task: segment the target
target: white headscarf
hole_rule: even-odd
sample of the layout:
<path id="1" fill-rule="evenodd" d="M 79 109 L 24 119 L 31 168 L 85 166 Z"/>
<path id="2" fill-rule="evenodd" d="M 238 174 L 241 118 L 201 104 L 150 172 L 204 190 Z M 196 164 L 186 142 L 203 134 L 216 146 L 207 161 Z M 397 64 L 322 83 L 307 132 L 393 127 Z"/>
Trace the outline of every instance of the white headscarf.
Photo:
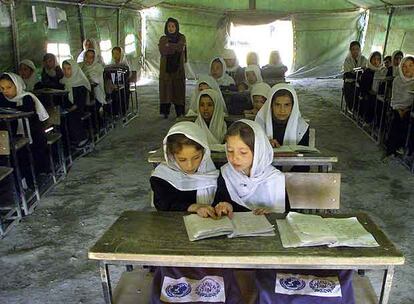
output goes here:
<path id="1" fill-rule="evenodd" d="M 383 59 L 381 53 L 377 52 L 372 52 L 370 56 L 369 55 L 368 65 L 367 67 L 373 71 L 374 71 L 374 76 L 371 88 L 374 92 L 377 92 L 379 88 L 380 82 L 381 80 L 385 78 L 387 71 L 383 63 Z M 380 56 L 381 63 L 378 67 L 374 66 L 371 62 L 372 56 L 379 54 Z"/>
<path id="2" fill-rule="evenodd" d="M 16 88 L 16 96 L 10 99 L 4 96 L 8 101 L 15 102 L 17 106 L 21 106 L 23 103 L 23 98 L 26 96 L 30 96 L 35 104 L 36 113 L 40 121 L 46 121 L 49 117 L 48 113 L 40 101 L 33 93 L 25 91 L 25 84 L 22 78 L 18 75 L 14 73 L 3 73 L 9 76 L 14 84 Z M 19 118 L 18 122 L 18 126 L 17 133 L 20 134 L 24 134 L 22 121 Z"/>
<path id="3" fill-rule="evenodd" d="M 210 96 L 214 103 L 214 109 L 212 117 L 208 127 L 204 119 L 199 112 L 195 123 L 201 127 L 206 134 L 208 143 L 209 145 L 222 144 L 224 139 L 225 134 L 227 130 L 227 127 L 224 118 L 224 112 L 221 101 L 217 91 L 211 89 L 207 89 L 202 91 L 199 95 L 197 105 L 200 102 L 201 96 L 206 95 Z"/>
<path id="4" fill-rule="evenodd" d="M 91 88 L 90 83 L 88 79 L 83 72 L 77 63 L 72 59 L 69 59 L 64 61 L 62 65 L 67 62 L 71 66 L 72 70 L 72 74 L 70 78 L 67 78 L 65 75 L 60 81 L 60 83 L 64 84 L 65 88 L 65 90 L 69 92 L 68 96 L 69 100 L 73 103 L 74 102 L 73 97 L 73 92 L 72 88 L 77 87 L 83 86 L 89 91 L 91 91 Z"/>
<path id="5" fill-rule="evenodd" d="M 39 82 L 39 78 L 37 76 L 36 71 L 36 67 L 34 63 L 30 60 L 27 59 L 23 60 L 19 63 L 19 66 L 23 64 L 30 68 L 32 71 L 32 72 L 31 76 L 27 79 L 23 79 L 24 82 L 26 86 L 26 91 L 33 91 L 34 89 L 35 84 Z"/>
<path id="6" fill-rule="evenodd" d="M 260 82 L 253 85 L 250 92 L 252 104 L 254 103 L 253 96 L 257 95 L 260 96 L 268 97 L 269 92 L 271 89 L 270 85 L 264 82 Z"/>
<path id="7" fill-rule="evenodd" d="M 220 89 L 215 79 L 211 76 L 203 74 L 199 76 L 199 79 L 198 79 L 193 92 L 191 98 L 189 109 L 187 115 L 188 116 L 193 116 L 198 114 L 198 105 L 199 89 L 199 85 L 203 83 L 207 84 L 211 89 L 216 90 L 219 96 L 220 102 L 223 104 L 224 112 L 227 113 L 227 107 Z"/>
<path id="8" fill-rule="evenodd" d="M 44 68 L 43 68 L 47 75 L 51 77 L 56 77 L 56 67 L 60 66 L 55 54 L 49 53 L 48 53 L 44 56 L 53 56 L 54 58 L 55 65 L 54 66 L 52 69 L 48 69 L 45 64 L 43 64 Z"/>
<path id="9" fill-rule="evenodd" d="M 414 78 L 408 78 L 403 74 L 402 67 L 403 63 L 410 58 L 414 58 L 411 56 L 407 56 L 402 59 L 399 68 L 399 74 L 393 81 L 392 95 L 391 102 L 391 106 L 394 110 L 405 109 L 413 105 L 413 94 L 409 93 L 409 92 L 414 90 Z"/>
<path id="10" fill-rule="evenodd" d="M 399 76 L 399 68 L 398 66 L 394 66 L 394 59 L 396 55 L 401 54 L 403 55 L 403 52 L 401 50 L 397 50 L 392 53 L 391 66 L 392 72 L 392 76 L 395 77 Z M 400 65 L 401 67 L 401 63 L 400 61 Z"/>
<path id="11" fill-rule="evenodd" d="M 237 70 L 239 67 L 239 63 L 236 55 L 233 49 L 224 49 L 222 56 L 223 59 L 235 59 L 235 65 L 232 67 L 231 68 L 226 66 L 226 71 L 231 73 L 237 71 Z"/>
<path id="12" fill-rule="evenodd" d="M 130 65 L 124 50 L 122 47 L 117 46 L 117 47 L 112 48 L 112 51 L 116 48 L 120 49 L 121 53 L 121 57 L 120 62 L 116 63 L 114 58 L 112 56 L 110 65 L 122 65 L 127 66 L 130 70 Z"/>
<path id="13" fill-rule="evenodd" d="M 273 149 L 268 140 L 260 125 L 255 122 L 250 120 L 243 119 L 238 121 L 248 125 L 253 130 L 255 139 L 254 144 L 254 150 L 253 163 L 250 172 L 250 177 L 238 171 L 229 163 L 221 167 L 221 173 L 225 181 L 227 189 L 233 201 L 252 210 L 256 208 L 263 207 L 269 208 L 275 212 L 285 212 L 285 179 L 284 174 L 272 166 L 273 158 Z"/>
<path id="14" fill-rule="evenodd" d="M 211 153 L 208 145 L 206 136 L 202 129 L 197 125 L 195 123 L 186 121 L 187 122 L 180 122 L 172 126 L 163 142 L 164 155 L 166 162 L 157 166 L 152 175 L 168 182 L 177 189 L 181 191 L 190 191 L 197 190 L 197 199 L 196 203 L 205 204 L 210 204 L 213 202 L 217 186 L 217 180 L 219 173 L 211 159 Z M 188 174 L 182 171 L 176 162 L 173 155 L 168 155 L 167 146 L 167 140 L 169 136 L 174 134 L 183 134 L 188 138 L 200 144 L 204 149 L 203 157 L 196 173 L 192 174 Z"/>
<path id="15" fill-rule="evenodd" d="M 304 120 L 301 116 L 298 99 L 296 92 L 292 86 L 284 83 L 280 83 L 272 87 L 270 91 L 266 102 L 256 115 L 255 121 L 264 129 L 266 134 L 268 138 L 274 138 L 273 131 L 273 126 L 272 119 L 273 115 L 272 108 L 272 101 L 274 94 L 278 91 L 283 89 L 288 91 L 292 94 L 293 98 L 293 104 L 292 111 L 289 117 L 286 128 L 284 136 L 283 145 L 297 145 L 300 141 L 306 132 L 309 126 Z"/>
<path id="16" fill-rule="evenodd" d="M 252 86 L 256 84 L 259 83 L 263 82 L 263 79 L 261 73 L 260 67 L 256 65 L 248 65 L 245 69 L 245 74 L 246 82 L 248 83 L 250 90 Z M 255 83 L 252 85 L 247 81 L 247 72 L 254 72 L 255 75 L 257 80 L 256 83 Z"/>
<path id="17" fill-rule="evenodd" d="M 223 58 L 219 57 L 214 57 L 211 61 L 209 67 L 210 67 L 209 72 L 210 77 L 211 75 L 211 68 L 214 61 L 218 59 L 221 63 L 222 64 L 223 72 L 221 76 L 217 79 L 215 79 L 219 86 L 227 86 L 234 85 L 235 83 L 234 79 L 226 73 L 227 67 L 225 62 Z"/>
<path id="18" fill-rule="evenodd" d="M 95 50 L 90 49 L 92 50 L 86 50 L 94 52 L 94 60 L 92 64 L 87 66 L 86 61 L 86 51 L 84 61 L 80 64 L 80 66 L 85 75 L 89 80 L 89 81 L 94 83 L 98 85 L 94 87 L 94 94 L 96 99 L 102 104 L 106 104 L 106 96 L 104 88 L 104 83 L 103 76 L 104 68 L 101 64 L 97 62 L 97 59 Z"/>
<path id="19" fill-rule="evenodd" d="M 93 48 L 96 52 L 96 57 L 98 62 L 102 64 L 104 63 L 102 56 L 101 57 L 100 47 L 96 40 L 93 38 L 88 38 L 84 40 L 83 44 L 83 48 L 82 52 L 78 55 L 77 62 L 77 63 L 81 63 L 84 61 L 84 57 L 87 50 L 86 46 L 86 42 L 89 40 L 92 43 L 93 47 Z"/>

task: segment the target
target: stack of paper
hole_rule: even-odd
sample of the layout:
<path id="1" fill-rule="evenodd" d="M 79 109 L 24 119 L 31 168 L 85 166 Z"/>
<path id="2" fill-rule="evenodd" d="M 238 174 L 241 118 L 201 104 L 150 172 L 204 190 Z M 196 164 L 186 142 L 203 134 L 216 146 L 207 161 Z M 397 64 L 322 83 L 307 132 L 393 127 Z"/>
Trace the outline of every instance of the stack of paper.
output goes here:
<path id="1" fill-rule="evenodd" d="M 210 218 L 203 218 L 195 214 L 184 216 L 184 221 L 188 236 L 191 241 L 199 240 L 212 237 L 226 235 L 230 238 L 238 237 L 259 236 L 274 236 L 274 226 L 270 224 L 270 223 L 264 215 L 255 215 L 250 212 L 239 212 L 237 213 L 233 213 L 233 217 L 231 220 L 228 216 L 224 216 L 217 220 Z"/>
<path id="2" fill-rule="evenodd" d="M 277 220 L 277 224 L 282 242 L 284 248 L 293 247 L 301 247 L 326 245 L 329 247 L 345 246 L 350 247 L 375 247 L 379 246 L 375 239 L 370 233 L 365 230 L 356 217 L 346 218 L 325 218 L 315 215 L 307 215 L 294 212 L 290 212 L 284 220 Z"/>

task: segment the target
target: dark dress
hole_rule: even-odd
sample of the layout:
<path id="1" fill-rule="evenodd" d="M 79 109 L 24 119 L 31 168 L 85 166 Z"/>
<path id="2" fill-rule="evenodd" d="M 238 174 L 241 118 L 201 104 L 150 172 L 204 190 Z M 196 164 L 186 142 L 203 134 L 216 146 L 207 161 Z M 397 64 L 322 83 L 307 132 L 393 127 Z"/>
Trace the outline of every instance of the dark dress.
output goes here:
<path id="1" fill-rule="evenodd" d="M 241 83 L 246 81 L 245 76 L 245 69 L 239 66 L 238 67 L 235 71 L 226 71 L 226 73 L 234 79 L 236 86 Z"/>
<path id="2" fill-rule="evenodd" d="M 368 68 L 364 72 L 361 77 L 360 86 L 360 90 L 362 99 L 360 107 L 360 116 L 364 118 L 365 122 L 370 123 L 373 121 L 375 108 L 376 95 L 371 94 L 371 90 L 372 88 L 375 71 Z"/>
<path id="3" fill-rule="evenodd" d="M 72 87 L 74 104 L 68 99 L 66 99 L 63 105 L 64 110 L 68 110 L 73 107 L 73 104 L 77 106 L 76 110 L 70 112 L 66 114 L 69 132 L 69 136 L 72 144 L 76 145 L 83 141 L 87 138 L 87 134 L 84 126 L 81 119 L 84 114 L 87 100 L 88 96 L 88 90 L 83 86 L 78 87 Z"/>
<path id="4" fill-rule="evenodd" d="M 273 127 L 273 138 L 277 140 L 280 144 L 283 144 L 284 137 L 287 124 L 287 121 L 283 123 L 278 122 L 274 119 L 272 119 Z M 298 143 L 298 145 L 309 146 L 309 126 L 307 130 L 301 139 Z"/>
<path id="5" fill-rule="evenodd" d="M 56 72 L 56 76 L 52 77 L 47 74 L 44 68 L 43 69 L 41 75 L 41 81 L 35 85 L 35 90 L 45 88 L 60 89 L 64 90 L 64 85 L 60 83 L 60 81 L 63 77 L 64 75 L 62 69 L 58 66 L 55 68 Z"/>

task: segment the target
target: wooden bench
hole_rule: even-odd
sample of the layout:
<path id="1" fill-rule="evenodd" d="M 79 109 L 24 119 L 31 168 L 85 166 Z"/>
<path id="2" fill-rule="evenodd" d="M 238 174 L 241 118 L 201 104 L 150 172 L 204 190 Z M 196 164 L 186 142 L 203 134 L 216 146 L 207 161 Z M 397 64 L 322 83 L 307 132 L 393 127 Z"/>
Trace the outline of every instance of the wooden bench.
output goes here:
<path id="1" fill-rule="evenodd" d="M 7 189 L 1 189 L 0 194 L 0 237 L 4 237 L 20 220 L 22 216 L 21 213 L 21 207 L 17 196 L 17 192 L 15 186 L 13 174 L 13 168 L 5 167 L 0 167 L 0 185 L 4 185 L 7 180 L 9 181 Z"/>

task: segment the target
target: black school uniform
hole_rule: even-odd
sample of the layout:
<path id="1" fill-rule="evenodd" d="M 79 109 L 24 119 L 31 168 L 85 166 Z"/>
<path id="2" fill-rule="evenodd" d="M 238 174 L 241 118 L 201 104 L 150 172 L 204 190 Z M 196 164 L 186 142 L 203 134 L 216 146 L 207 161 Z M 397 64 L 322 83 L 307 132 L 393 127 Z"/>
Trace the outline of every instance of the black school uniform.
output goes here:
<path id="1" fill-rule="evenodd" d="M 67 98 L 64 103 L 63 106 L 65 110 L 68 110 L 74 106 L 72 105 L 76 105 L 77 107 L 75 111 L 69 113 L 67 117 L 68 119 L 68 123 L 69 133 L 70 139 L 73 144 L 78 144 L 87 138 L 86 130 L 81 119 L 85 112 L 86 102 L 89 95 L 87 89 L 83 85 L 78 87 L 72 87 L 73 93 L 73 103 Z"/>
<path id="2" fill-rule="evenodd" d="M 64 75 L 62 70 L 58 65 L 55 69 L 56 73 L 56 75 L 52 77 L 53 76 L 48 75 L 45 69 L 43 68 L 41 75 L 41 82 L 37 83 L 35 86 L 35 90 L 38 89 L 46 88 L 59 89 L 63 90 L 64 88 L 64 84 L 63 86 L 60 82 Z"/>
<path id="3" fill-rule="evenodd" d="M 362 100 L 360 107 L 360 114 L 364 119 L 367 123 L 371 123 L 374 117 L 375 107 L 376 95 L 371 94 L 371 91 L 375 74 L 375 71 L 368 68 L 364 72 L 361 77 L 360 88 Z"/>

